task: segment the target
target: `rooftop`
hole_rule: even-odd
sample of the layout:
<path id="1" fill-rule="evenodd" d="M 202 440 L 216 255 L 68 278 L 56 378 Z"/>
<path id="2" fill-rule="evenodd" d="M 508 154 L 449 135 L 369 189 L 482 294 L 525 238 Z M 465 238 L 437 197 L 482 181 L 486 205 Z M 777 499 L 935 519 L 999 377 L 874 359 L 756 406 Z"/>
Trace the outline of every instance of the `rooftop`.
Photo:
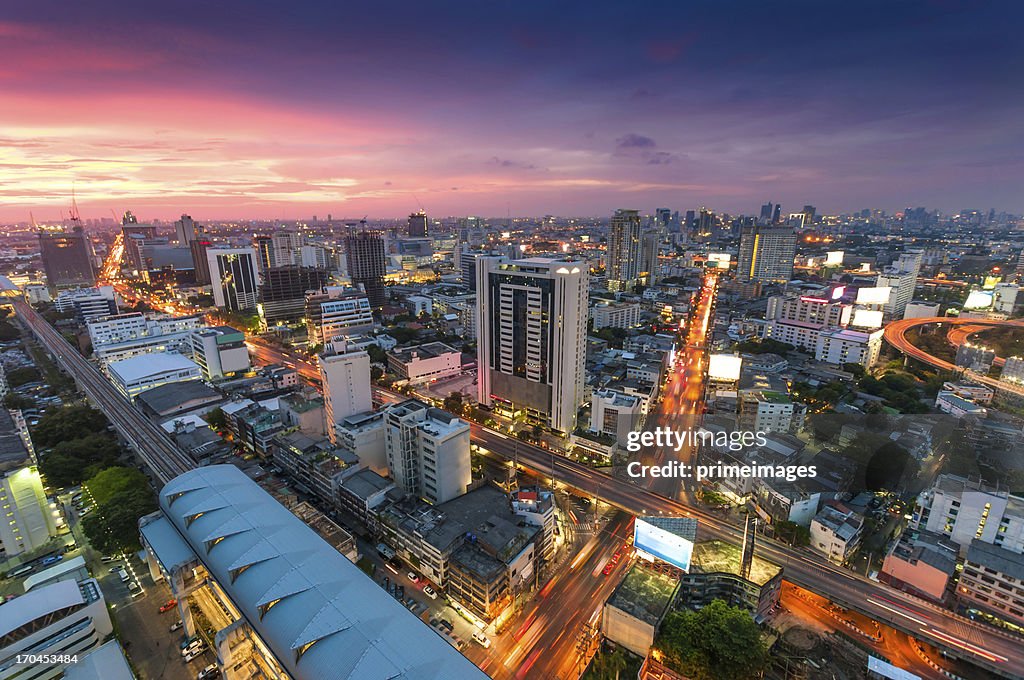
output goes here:
<path id="1" fill-rule="evenodd" d="M 649 624 L 658 625 L 673 599 L 679 582 L 673 577 L 650 569 L 641 563 L 637 563 L 627 573 L 625 577 L 607 601 L 607 605 L 623 611 Z"/>
<path id="2" fill-rule="evenodd" d="M 969 546 L 966 558 L 966 562 L 989 568 L 1001 574 L 1020 580 L 1024 580 L 1024 562 L 1019 554 L 975 538 Z"/>
<path id="3" fill-rule="evenodd" d="M 209 571 L 291 676 L 299 680 L 327 677 L 341 679 L 382 678 L 428 680 L 487 677 L 299 519 L 232 465 L 215 465 L 191 470 L 170 481 L 160 492 L 160 505 L 172 524 L 194 548 Z"/>
<path id="4" fill-rule="evenodd" d="M 10 413 L 5 409 L 0 409 L 0 472 L 21 467 L 29 461 L 29 453 Z"/>
<path id="5" fill-rule="evenodd" d="M 145 391 L 137 397 L 137 402 L 141 405 L 148 408 L 154 413 L 162 415 L 192 408 L 185 406 L 190 402 L 195 402 L 193 407 L 216 402 L 223 399 L 221 394 L 201 380 L 191 380 L 162 385 Z"/>
<path id="6" fill-rule="evenodd" d="M 691 573 L 725 573 L 739 575 L 741 560 L 741 547 L 715 540 L 697 543 L 694 548 L 691 566 Z M 752 562 L 749 580 L 757 585 L 762 586 L 781 572 L 781 567 L 754 555 Z"/>
<path id="7" fill-rule="evenodd" d="M 166 352 L 161 353 L 152 353 L 134 357 L 111 363 L 108 367 L 108 371 L 115 374 L 124 382 L 131 382 L 149 376 L 166 372 L 193 370 L 198 374 L 199 366 L 181 354 Z"/>
<path id="8" fill-rule="evenodd" d="M 119 642 L 115 639 L 103 644 L 79 657 L 77 662 L 68 665 L 64 672 L 64 680 L 135 680 L 135 676 Z"/>

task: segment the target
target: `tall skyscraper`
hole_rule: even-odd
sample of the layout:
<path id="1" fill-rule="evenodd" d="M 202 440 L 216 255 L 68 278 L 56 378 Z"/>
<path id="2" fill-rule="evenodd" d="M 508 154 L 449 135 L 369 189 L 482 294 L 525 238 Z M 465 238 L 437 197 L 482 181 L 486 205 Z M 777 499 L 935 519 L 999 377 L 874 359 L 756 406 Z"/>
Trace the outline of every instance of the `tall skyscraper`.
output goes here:
<path id="1" fill-rule="evenodd" d="M 271 235 L 272 258 L 271 266 L 280 267 L 300 263 L 300 249 L 305 243 L 305 235 L 295 231 L 281 230 Z"/>
<path id="2" fill-rule="evenodd" d="M 385 443 L 389 470 L 396 485 L 404 491 L 422 498 L 433 504 L 443 503 L 465 494 L 471 479 L 470 430 L 468 423 L 442 410 L 430 407 L 415 398 L 387 407 L 385 419 Z"/>
<path id="3" fill-rule="evenodd" d="M 737 277 L 744 281 L 773 282 L 786 282 L 792 278 L 796 247 L 796 233 L 792 227 L 782 226 L 758 225 L 744 225 L 741 230 L 738 262 Z"/>
<path id="4" fill-rule="evenodd" d="M 384 278 L 386 271 L 386 254 L 383 233 L 366 229 L 365 225 L 361 230 L 351 226 L 344 240 L 348 274 L 354 285 L 361 285 L 371 304 L 375 309 L 383 306 L 386 301 L 386 292 L 384 286 Z"/>
<path id="5" fill-rule="evenodd" d="M 897 260 L 878 276 L 875 286 L 880 287 L 891 287 L 892 291 L 883 311 L 887 320 L 898 320 L 903 318 L 908 304 L 913 298 L 924 254 L 920 251 L 909 251 L 901 254 Z"/>
<path id="6" fill-rule="evenodd" d="M 257 254 L 254 248 L 250 247 L 240 248 L 208 248 L 206 253 L 214 300 L 217 307 L 233 311 L 243 311 L 254 310 L 257 306 L 258 281 L 256 263 Z"/>
<path id="7" fill-rule="evenodd" d="M 409 237 L 426 237 L 428 233 L 428 218 L 425 212 L 421 211 L 411 214 L 408 219 L 408 227 L 407 232 Z"/>
<path id="8" fill-rule="evenodd" d="M 758 222 L 762 224 L 767 224 L 771 222 L 773 213 L 774 206 L 772 202 L 767 203 L 762 205 L 760 211 Z"/>
<path id="9" fill-rule="evenodd" d="M 653 285 L 657 281 L 659 266 L 659 261 L 660 247 L 662 240 L 662 234 L 659 230 L 651 229 L 644 233 L 642 237 L 641 250 L 641 259 L 638 276 L 642 283 L 647 286 Z"/>
<path id="10" fill-rule="evenodd" d="M 804 205 L 802 210 L 803 216 L 803 226 L 806 227 L 812 224 L 815 218 L 816 214 L 816 210 L 815 206 L 807 204 L 809 205 Z"/>
<path id="11" fill-rule="evenodd" d="M 211 281 L 209 262 L 207 256 L 207 252 L 212 246 L 212 242 L 207 239 L 203 234 L 201 226 L 197 225 L 195 238 L 189 245 L 194 266 L 194 274 L 197 285 L 209 285 Z"/>
<path id="12" fill-rule="evenodd" d="M 259 310 L 262 323 L 267 326 L 282 322 L 294 322 L 302 319 L 305 313 L 306 293 L 313 291 L 320 291 L 328 280 L 328 274 L 325 270 L 311 267 L 303 267 L 296 265 L 288 265 L 268 268 L 262 274 L 262 283 L 259 295 Z"/>
<path id="13" fill-rule="evenodd" d="M 71 231 L 62 230 L 58 231 L 41 230 L 38 234 L 42 263 L 49 285 L 56 288 L 65 287 L 92 286 L 96 284 L 96 276 L 93 250 L 90 241 L 81 227 L 76 225 Z"/>
<path id="14" fill-rule="evenodd" d="M 324 395 L 325 411 L 329 433 L 332 442 L 336 440 L 335 426 L 347 417 L 372 410 L 372 393 L 370 381 L 370 358 L 366 351 L 342 351 L 337 353 L 319 355 L 318 360 Z"/>
<path id="15" fill-rule="evenodd" d="M 636 285 L 640 266 L 641 246 L 641 229 L 640 216 L 638 210 L 628 210 L 618 209 L 612 217 L 607 249 L 607 269 L 608 291 L 630 291 Z"/>
<path id="16" fill-rule="evenodd" d="M 588 288 L 588 267 L 586 262 L 568 259 L 534 258 L 510 261 L 503 257 L 482 256 L 476 259 L 477 291 L 476 323 L 478 344 L 478 401 L 502 411 L 526 413 L 527 421 L 565 433 L 572 432 L 576 425 L 577 411 L 582 402 L 585 366 Z"/>
<path id="17" fill-rule="evenodd" d="M 771 219 L 772 224 L 779 224 L 781 221 L 781 204 L 776 204 L 772 216 L 772 221 Z"/>
<path id="18" fill-rule="evenodd" d="M 188 245 L 194 240 L 197 234 L 196 223 L 188 214 L 182 214 L 180 219 L 175 222 L 175 232 L 178 243 L 183 246 Z"/>

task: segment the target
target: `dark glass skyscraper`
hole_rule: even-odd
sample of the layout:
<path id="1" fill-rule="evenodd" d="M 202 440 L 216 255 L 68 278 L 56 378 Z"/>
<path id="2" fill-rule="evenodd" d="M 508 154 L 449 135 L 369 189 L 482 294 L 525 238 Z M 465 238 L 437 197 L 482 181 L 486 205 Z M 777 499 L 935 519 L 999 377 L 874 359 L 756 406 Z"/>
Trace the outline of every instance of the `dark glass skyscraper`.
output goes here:
<path id="1" fill-rule="evenodd" d="M 354 285 L 362 285 L 372 307 L 376 309 L 382 307 L 386 301 L 384 278 L 386 271 L 386 254 L 383 234 L 378 231 L 366 229 L 364 224 L 364 228 L 351 227 L 344 239 L 348 274 Z"/>
<path id="2" fill-rule="evenodd" d="M 76 226 L 70 231 L 40 231 L 38 235 L 43 266 L 49 285 L 59 288 L 63 287 L 92 286 L 96 284 L 96 275 L 92 247 L 85 233 L 80 226 Z"/>
<path id="3" fill-rule="evenodd" d="M 428 219 L 426 214 L 423 210 L 410 215 L 408 219 L 408 235 L 411 237 L 426 237 L 428 229 Z"/>

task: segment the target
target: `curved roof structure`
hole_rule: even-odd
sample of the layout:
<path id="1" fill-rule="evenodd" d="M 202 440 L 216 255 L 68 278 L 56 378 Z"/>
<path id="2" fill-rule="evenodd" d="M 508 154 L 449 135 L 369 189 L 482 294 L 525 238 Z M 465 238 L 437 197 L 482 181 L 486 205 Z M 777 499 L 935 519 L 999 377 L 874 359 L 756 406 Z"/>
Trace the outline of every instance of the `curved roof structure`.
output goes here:
<path id="1" fill-rule="evenodd" d="M 405 678 L 412 680 L 486 679 L 486 675 L 401 605 L 359 569 L 233 465 L 214 465 L 189 471 L 168 482 L 160 492 L 161 507 L 217 581 L 290 674 L 297 679 L 380 680 Z"/>

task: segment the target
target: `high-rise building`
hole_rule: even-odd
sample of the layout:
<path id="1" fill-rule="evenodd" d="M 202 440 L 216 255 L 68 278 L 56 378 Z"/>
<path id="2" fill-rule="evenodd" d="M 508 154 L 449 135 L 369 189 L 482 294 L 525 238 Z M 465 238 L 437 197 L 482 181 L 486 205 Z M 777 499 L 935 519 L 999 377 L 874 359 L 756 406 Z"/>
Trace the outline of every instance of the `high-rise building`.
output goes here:
<path id="1" fill-rule="evenodd" d="M 888 287 L 892 288 L 889 298 L 883 309 L 886 319 L 903 319 L 907 305 L 913 298 L 919 274 L 923 255 L 921 251 L 909 251 L 904 253 L 877 278 L 875 287 Z"/>
<path id="2" fill-rule="evenodd" d="M 433 504 L 443 503 L 465 494 L 471 481 L 470 446 L 470 427 L 466 422 L 442 410 L 430 407 L 415 398 L 387 407 L 385 419 L 385 442 L 389 470 L 396 485 L 407 493 L 413 494 Z"/>
<path id="3" fill-rule="evenodd" d="M 411 214 L 408 219 L 408 225 L 407 232 L 409 237 L 426 237 L 428 233 L 428 218 L 425 212 L 421 211 Z"/>
<path id="4" fill-rule="evenodd" d="M 328 287 L 324 291 L 307 295 L 305 313 L 309 343 L 313 345 L 320 345 L 340 337 L 362 333 L 372 329 L 374 322 L 369 301 L 364 292 Z"/>
<path id="5" fill-rule="evenodd" d="M 347 272 L 354 285 L 362 286 L 373 308 L 380 308 L 386 303 L 386 292 L 384 286 L 387 260 L 383 233 L 374 230 L 350 228 L 344 240 L 346 250 Z"/>
<path id="6" fill-rule="evenodd" d="M 772 224 L 780 224 L 781 220 L 781 204 L 776 204 L 772 216 Z"/>
<path id="7" fill-rule="evenodd" d="M 969 479 L 949 474 L 941 474 L 932 487 L 920 494 L 910 526 L 914 529 L 923 529 L 944 535 L 959 546 L 962 552 L 969 548 L 974 540 L 978 540 L 995 545 L 1019 555 L 1024 553 L 1024 496 L 999 488 L 988 486 L 978 479 Z"/>
<path id="8" fill-rule="evenodd" d="M 335 437 L 335 427 L 343 420 L 352 415 L 372 410 L 372 394 L 370 380 L 370 360 L 368 352 L 361 351 L 343 351 L 333 354 L 320 354 L 318 360 L 324 393 L 325 411 L 329 433 L 333 442 Z"/>
<path id="9" fill-rule="evenodd" d="M 321 290 L 329 280 L 326 270 L 295 265 L 274 266 L 263 272 L 258 304 L 260 316 L 264 325 L 268 326 L 283 322 L 294 322 L 303 318 L 305 311 L 307 293 Z"/>
<path id="10" fill-rule="evenodd" d="M 207 255 L 207 251 L 212 247 L 212 242 L 202 235 L 202 227 L 197 227 L 196 237 L 190 244 L 190 250 L 194 266 L 194 274 L 197 285 L 211 285 L 210 267 Z"/>
<path id="11" fill-rule="evenodd" d="M 281 230 L 271 235 L 271 244 L 272 254 L 270 266 L 280 267 L 290 265 L 299 264 L 301 247 L 305 244 L 305 235 L 297 231 Z"/>
<path id="12" fill-rule="evenodd" d="M 196 238 L 197 232 L 197 225 L 191 216 L 186 214 L 182 214 L 180 219 L 175 222 L 175 231 L 176 239 L 180 245 L 188 245 Z"/>
<path id="13" fill-rule="evenodd" d="M 659 259 L 662 234 L 659 230 L 651 229 L 644 233 L 641 240 L 641 259 L 638 274 L 638 278 L 643 285 L 648 286 L 654 285 L 657 281 L 659 272 Z"/>
<path id="14" fill-rule="evenodd" d="M 66 287 L 91 286 L 96 283 L 96 274 L 92 245 L 82 228 L 76 225 L 71 231 L 63 230 L 59 231 L 41 230 L 38 234 L 42 262 L 49 286 L 57 288 Z"/>
<path id="15" fill-rule="evenodd" d="M 758 224 L 745 226 L 741 228 L 737 276 L 742 281 L 775 282 L 787 282 L 792 278 L 796 249 L 796 232 L 791 226 L 767 226 Z"/>
<path id="16" fill-rule="evenodd" d="M 769 202 L 762 205 L 760 211 L 758 222 L 761 224 L 769 224 L 771 221 L 773 213 L 773 202 Z"/>
<path id="17" fill-rule="evenodd" d="M 807 227 L 808 226 L 813 223 L 816 215 L 816 210 L 815 206 L 807 204 L 803 206 L 802 212 L 803 216 L 803 226 Z"/>
<path id="18" fill-rule="evenodd" d="M 612 217 L 607 250 L 607 269 L 608 291 L 630 291 L 636 286 L 640 267 L 641 247 L 641 224 L 639 211 L 618 209 Z"/>
<path id="19" fill-rule="evenodd" d="M 243 311 L 254 310 L 257 306 L 257 296 L 258 290 L 256 261 L 257 257 L 255 249 L 250 247 L 238 248 L 208 248 L 206 253 L 214 300 L 217 307 L 231 311 Z"/>
<path id="20" fill-rule="evenodd" d="M 524 413 L 529 421 L 563 433 L 575 430 L 577 411 L 583 399 L 589 273 L 587 262 L 569 259 L 537 258 L 509 261 L 503 257 L 479 257 L 477 261 L 477 291 L 476 323 L 478 344 L 478 401 L 512 413 Z"/>

